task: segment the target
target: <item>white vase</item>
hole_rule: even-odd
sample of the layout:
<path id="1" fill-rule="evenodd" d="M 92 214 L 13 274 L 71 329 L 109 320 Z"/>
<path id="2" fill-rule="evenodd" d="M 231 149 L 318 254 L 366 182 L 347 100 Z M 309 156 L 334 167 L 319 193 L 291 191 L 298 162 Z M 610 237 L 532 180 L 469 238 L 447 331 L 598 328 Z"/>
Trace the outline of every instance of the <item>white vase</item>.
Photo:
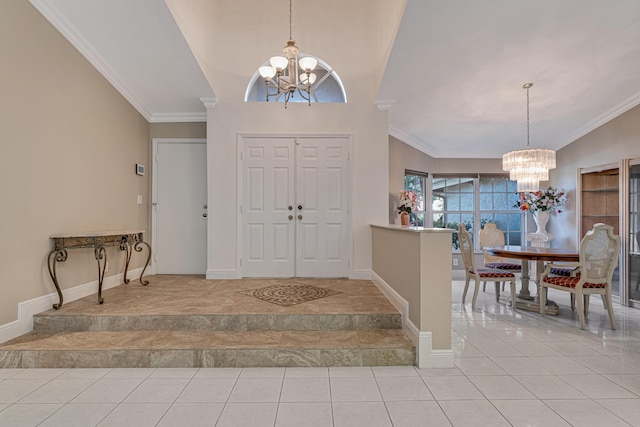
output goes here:
<path id="1" fill-rule="evenodd" d="M 546 227 L 550 217 L 549 211 L 539 211 L 534 212 L 534 219 L 537 229 L 535 233 L 542 234 L 550 234 L 546 231 Z"/>

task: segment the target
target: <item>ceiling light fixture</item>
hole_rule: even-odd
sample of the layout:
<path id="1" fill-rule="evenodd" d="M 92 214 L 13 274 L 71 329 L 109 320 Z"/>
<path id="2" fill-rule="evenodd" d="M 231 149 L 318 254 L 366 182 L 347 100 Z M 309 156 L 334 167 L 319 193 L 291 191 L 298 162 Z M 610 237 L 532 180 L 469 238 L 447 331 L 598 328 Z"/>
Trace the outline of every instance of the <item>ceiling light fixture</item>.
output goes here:
<path id="1" fill-rule="evenodd" d="M 512 151 L 503 155 L 503 171 L 509 171 L 511 180 L 517 180 L 517 192 L 535 192 L 539 190 L 540 182 L 549 180 L 549 170 L 556 168 L 556 155 L 555 151 L 547 149 L 530 149 L 530 124 L 529 101 L 529 90 L 533 85 L 533 83 L 525 83 L 522 88 L 526 90 L 527 98 L 527 149 Z"/>
<path id="2" fill-rule="evenodd" d="M 286 45 L 283 49 L 284 56 L 275 56 L 270 58 L 270 65 L 259 67 L 259 73 L 264 78 L 266 85 L 266 101 L 268 102 L 270 97 L 274 97 L 284 96 L 285 108 L 287 108 L 288 101 L 293 97 L 297 91 L 304 100 L 308 101 L 309 107 L 311 104 L 311 87 L 314 83 L 316 79 L 316 75 L 312 72 L 315 68 L 317 64 L 317 59 L 309 56 L 298 58 L 299 50 L 292 38 L 292 26 L 291 22 L 292 10 L 292 0 L 289 0 L 290 5 L 289 12 L 289 39 Z M 275 92 L 269 94 L 269 88 L 276 88 Z"/>

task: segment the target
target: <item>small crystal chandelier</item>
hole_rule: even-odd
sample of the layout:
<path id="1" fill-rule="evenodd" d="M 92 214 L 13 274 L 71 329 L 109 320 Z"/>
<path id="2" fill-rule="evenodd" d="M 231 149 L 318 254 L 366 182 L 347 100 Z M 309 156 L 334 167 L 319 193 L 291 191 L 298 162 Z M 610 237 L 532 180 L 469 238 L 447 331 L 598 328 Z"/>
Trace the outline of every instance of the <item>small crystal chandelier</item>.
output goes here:
<path id="1" fill-rule="evenodd" d="M 549 178 L 549 170 L 556 168 L 556 155 L 555 151 L 547 149 L 530 149 L 530 125 L 529 102 L 529 90 L 533 85 L 533 83 L 527 83 L 522 86 L 526 90 L 527 96 L 527 149 L 512 151 L 503 155 L 503 170 L 510 172 L 510 180 L 517 180 L 517 192 L 535 192 L 539 190 L 540 181 L 547 181 Z"/>
<path id="2" fill-rule="evenodd" d="M 285 109 L 290 98 L 294 97 L 296 92 L 311 105 L 311 85 L 313 85 L 316 79 L 316 75 L 312 72 L 317 64 L 317 60 L 312 57 L 298 57 L 299 50 L 292 38 L 292 26 L 291 22 L 292 10 L 292 0 L 289 0 L 290 5 L 289 16 L 290 14 L 289 25 L 290 29 L 287 44 L 283 49 L 284 56 L 275 56 L 270 58 L 270 66 L 263 66 L 259 68 L 260 75 L 264 78 L 266 85 L 266 101 L 268 102 L 270 97 L 284 95 Z M 275 92 L 270 93 L 269 88 L 276 88 Z M 301 75 L 300 68 L 303 72 Z"/>

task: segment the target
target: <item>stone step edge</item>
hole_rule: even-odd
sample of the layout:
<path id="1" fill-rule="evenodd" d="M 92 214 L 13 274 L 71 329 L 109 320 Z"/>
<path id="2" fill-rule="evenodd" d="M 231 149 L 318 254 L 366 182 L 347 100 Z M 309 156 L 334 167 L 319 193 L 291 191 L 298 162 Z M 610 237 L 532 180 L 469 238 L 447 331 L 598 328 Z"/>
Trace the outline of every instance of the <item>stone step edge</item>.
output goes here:
<path id="1" fill-rule="evenodd" d="M 100 331 L 159 330 L 268 330 L 361 330 L 402 329 L 402 318 L 400 313 L 364 313 L 360 314 L 232 314 L 182 315 L 107 315 L 103 316 L 89 315 L 58 315 L 39 314 L 33 317 L 33 330 L 41 332 L 54 331 L 81 331 L 85 330 Z"/>
<path id="2" fill-rule="evenodd" d="M 79 351 L 75 350 L 0 351 L 0 368 L 157 368 L 228 367 L 345 367 L 368 366 L 411 366 L 415 364 L 415 348 L 388 348 L 374 349 L 228 349 L 206 350 L 116 350 Z"/>
<path id="3" fill-rule="evenodd" d="M 186 333 L 171 331 L 96 332 L 87 331 L 63 333 L 29 333 L 0 346 L 0 368 L 79 368 L 112 367 L 240 367 L 263 366 L 369 366 L 414 365 L 416 350 L 403 331 L 289 331 L 265 333 L 258 331 L 193 331 Z M 61 340 L 60 347 L 56 348 L 56 340 Z M 31 342 L 39 343 L 28 347 Z"/>
<path id="4" fill-rule="evenodd" d="M 361 348 L 414 347 L 403 330 L 377 330 L 361 331 L 355 330 L 333 331 L 172 331 L 159 331 L 76 331 L 54 332 L 31 332 L 0 345 L 0 351 L 40 351 L 53 350 L 57 351 L 74 350 L 135 350 L 150 349 L 191 350 L 196 349 L 291 348 L 321 349 L 325 348 L 344 349 Z"/>

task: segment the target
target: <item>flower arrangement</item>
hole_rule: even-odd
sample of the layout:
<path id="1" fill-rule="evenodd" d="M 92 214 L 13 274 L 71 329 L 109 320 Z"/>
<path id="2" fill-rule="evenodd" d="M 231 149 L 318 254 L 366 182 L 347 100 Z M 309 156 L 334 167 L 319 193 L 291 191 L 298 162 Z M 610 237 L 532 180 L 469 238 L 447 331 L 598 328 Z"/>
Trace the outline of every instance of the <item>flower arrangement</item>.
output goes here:
<path id="1" fill-rule="evenodd" d="M 406 190 L 400 193 L 400 202 L 398 208 L 398 213 L 406 212 L 409 214 L 416 208 L 418 201 L 418 194 L 410 190 Z"/>
<path id="2" fill-rule="evenodd" d="M 537 211 L 548 211 L 550 214 L 555 215 L 562 212 L 559 208 L 563 206 L 567 201 L 565 192 L 556 188 L 550 186 L 545 189 L 541 189 L 537 192 L 519 193 L 519 198 L 514 207 L 518 207 L 521 211 L 527 211 L 534 213 Z"/>

